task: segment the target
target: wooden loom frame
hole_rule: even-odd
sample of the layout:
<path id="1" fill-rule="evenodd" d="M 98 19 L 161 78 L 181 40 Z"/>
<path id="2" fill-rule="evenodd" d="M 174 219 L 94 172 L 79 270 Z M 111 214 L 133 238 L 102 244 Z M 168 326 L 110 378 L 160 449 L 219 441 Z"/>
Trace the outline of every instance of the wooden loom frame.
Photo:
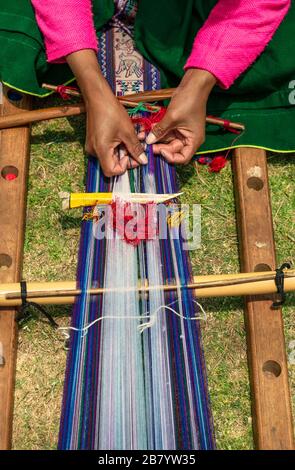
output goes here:
<path id="1" fill-rule="evenodd" d="M 245 299 L 245 323 L 247 339 L 252 405 L 254 441 L 256 449 L 294 449 L 293 426 L 282 315 L 281 310 L 271 310 L 272 298 L 251 297 Z M 234 151 L 232 162 L 234 181 L 241 264 L 241 270 L 245 272 L 274 269 L 276 265 L 271 206 L 269 191 L 266 154 L 264 150 L 252 148 L 241 148 Z M 1 220 L 0 251 L 0 269 L 0 279 L 1 283 L 16 282 L 20 280 L 22 265 L 26 204 L 26 186 L 30 154 L 29 150 L 30 128 L 26 126 L 12 129 L 5 129 L 0 132 L 0 208 Z M 9 449 L 11 445 L 14 388 L 17 342 L 17 331 L 14 310 L 1 308 L 0 313 L 0 450 Z M 1 108 L 1 116 L 22 112 L 31 108 L 31 99 L 26 95 L 18 102 L 9 101 L 7 90 L 4 86 L 3 104 Z M 2 176 L 6 166 L 18 177 L 12 181 L 6 181 Z"/>

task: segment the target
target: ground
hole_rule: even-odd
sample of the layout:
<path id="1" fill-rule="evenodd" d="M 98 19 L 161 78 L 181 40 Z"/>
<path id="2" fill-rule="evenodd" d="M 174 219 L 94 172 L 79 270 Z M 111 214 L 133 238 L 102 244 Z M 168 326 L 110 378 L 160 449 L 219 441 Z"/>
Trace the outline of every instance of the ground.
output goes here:
<path id="1" fill-rule="evenodd" d="M 75 278 L 80 221 L 80 211 L 66 214 L 61 211 L 58 192 L 83 190 L 85 167 L 83 144 L 85 129 L 83 116 L 37 124 L 32 129 L 31 163 L 30 168 L 24 266 L 24 277 L 28 280 L 63 280 Z M 203 323 L 203 337 L 218 449 L 249 449 L 253 447 L 251 424 L 251 417 L 242 298 L 202 299 L 202 304 L 208 316 L 207 321 Z M 15 449 L 56 449 L 66 356 L 63 338 L 45 322 L 33 318 L 20 326 L 17 365 L 13 444 Z M 202 203 L 202 247 L 191 254 L 194 274 L 213 274 L 237 272 L 239 267 L 231 167 L 230 163 L 220 174 L 210 174 L 206 167 L 198 166 L 198 172 L 192 165 L 180 169 L 179 174 L 185 202 Z M 278 265 L 286 260 L 295 263 L 295 161 L 293 155 L 270 155 L 268 160 Z M 287 350 L 290 356 L 289 342 L 295 339 L 295 295 L 290 295 L 283 309 Z M 69 323 L 70 308 L 51 308 L 50 312 L 62 326 Z M 295 365 L 288 364 L 293 402 L 295 402 Z M 53 104 L 52 99 L 44 102 L 43 106 Z"/>

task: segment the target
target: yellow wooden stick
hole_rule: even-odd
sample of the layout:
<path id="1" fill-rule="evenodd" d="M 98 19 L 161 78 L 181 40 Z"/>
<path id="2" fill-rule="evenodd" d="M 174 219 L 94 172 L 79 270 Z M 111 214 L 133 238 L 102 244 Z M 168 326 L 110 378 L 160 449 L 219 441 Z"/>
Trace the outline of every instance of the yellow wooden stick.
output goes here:
<path id="1" fill-rule="evenodd" d="M 64 210 L 81 207 L 111 204 L 115 197 L 119 197 L 127 202 L 137 203 L 141 204 L 145 204 L 149 202 L 153 202 L 158 204 L 163 203 L 176 198 L 183 193 L 165 194 L 158 194 L 136 193 L 110 193 L 112 192 L 105 193 L 101 192 L 97 193 L 72 193 L 62 192 L 58 194 L 62 200 L 62 207 Z"/>

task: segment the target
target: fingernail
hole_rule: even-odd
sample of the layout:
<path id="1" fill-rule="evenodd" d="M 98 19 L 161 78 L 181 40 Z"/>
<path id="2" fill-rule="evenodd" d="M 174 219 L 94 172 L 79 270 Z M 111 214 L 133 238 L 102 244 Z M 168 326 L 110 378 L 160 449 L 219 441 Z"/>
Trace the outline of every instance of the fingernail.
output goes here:
<path id="1" fill-rule="evenodd" d="M 163 157 L 166 158 L 167 156 L 166 152 L 162 150 L 160 152 Z"/>
<path id="2" fill-rule="evenodd" d="M 139 157 L 139 161 L 143 164 L 144 164 L 144 165 L 148 163 L 148 159 L 146 155 L 144 154 L 146 153 L 142 153 Z"/>
<path id="3" fill-rule="evenodd" d="M 146 139 L 146 143 L 150 145 L 151 144 L 153 144 L 156 140 L 156 136 L 151 132 L 150 132 Z"/>

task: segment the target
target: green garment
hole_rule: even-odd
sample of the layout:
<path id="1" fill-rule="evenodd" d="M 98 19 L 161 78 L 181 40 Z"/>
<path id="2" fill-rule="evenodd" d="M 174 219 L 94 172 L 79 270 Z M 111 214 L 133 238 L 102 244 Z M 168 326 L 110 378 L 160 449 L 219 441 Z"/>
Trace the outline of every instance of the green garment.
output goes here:
<path id="1" fill-rule="evenodd" d="M 234 144 L 235 135 L 214 126 L 207 126 L 207 140 L 200 150 L 201 153 L 237 146 L 252 146 L 287 152 L 295 151 L 295 62 L 294 45 L 295 6 L 293 1 L 291 8 L 269 44 L 252 66 L 226 91 L 216 86 L 210 97 L 208 105 L 208 113 L 246 124 L 246 130 Z M 160 69 L 163 86 L 176 86 L 183 74 L 183 67 L 190 53 L 195 35 L 206 19 L 217 0 L 140 0 L 135 23 L 135 36 L 136 46 L 143 55 Z M 12 87 L 39 96 L 45 96 L 49 93 L 39 86 L 44 82 L 55 84 L 68 83 L 73 78 L 70 70 L 66 64 L 47 64 L 45 50 L 42 36 L 38 28 L 30 0 L 0 0 L 0 80 Z M 93 0 L 95 26 L 98 33 L 114 14 L 114 0 Z"/>

